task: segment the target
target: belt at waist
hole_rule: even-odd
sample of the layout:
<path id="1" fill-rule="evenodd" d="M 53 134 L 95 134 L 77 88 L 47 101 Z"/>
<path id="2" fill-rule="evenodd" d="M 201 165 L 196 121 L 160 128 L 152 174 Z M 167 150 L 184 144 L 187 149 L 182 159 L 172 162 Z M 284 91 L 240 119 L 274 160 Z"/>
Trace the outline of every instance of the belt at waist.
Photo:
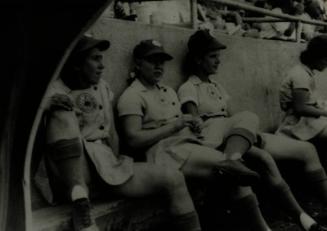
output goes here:
<path id="1" fill-rule="evenodd" d="M 211 118 L 224 118 L 228 116 L 224 115 L 205 115 L 207 114 L 199 116 L 201 117 L 203 121 L 205 121 Z"/>

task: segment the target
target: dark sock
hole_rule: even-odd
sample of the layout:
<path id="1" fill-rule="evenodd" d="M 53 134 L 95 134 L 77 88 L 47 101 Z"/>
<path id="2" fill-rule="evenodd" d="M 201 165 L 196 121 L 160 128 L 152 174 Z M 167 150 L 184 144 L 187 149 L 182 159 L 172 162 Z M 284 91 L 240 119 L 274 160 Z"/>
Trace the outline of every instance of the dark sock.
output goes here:
<path id="1" fill-rule="evenodd" d="M 195 211 L 184 214 L 175 216 L 174 215 L 173 221 L 177 231 L 201 231 L 201 228 L 198 216 L 196 212 Z"/>
<path id="2" fill-rule="evenodd" d="M 233 204 L 232 210 L 237 216 L 245 226 L 250 228 L 251 230 L 256 231 L 267 231 L 269 228 L 260 211 L 258 202 L 254 194 L 247 196 L 238 200 L 234 201 L 234 206 Z"/>
<path id="3" fill-rule="evenodd" d="M 313 189 L 312 191 L 316 192 L 321 199 L 325 206 L 327 205 L 327 178 L 326 173 L 324 169 L 320 168 L 321 169 L 313 170 L 315 171 L 306 172 L 306 179 L 310 182 L 312 183 Z"/>
<path id="4" fill-rule="evenodd" d="M 276 185 L 272 188 L 272 193 L 278 200 L 284 209 L 286 209 L 294 218 L 299 219 L 300 214 L 305 211 L 303 211 L 303 210 L 298 203 L 290 189 L 288 185 L 285 181 L 282 181 L 282 182 Z"/>
<path id="5" fill-rule="evenodd" d="M 84 179 L 82 164 L 83 147 L 81 142 L 79 138 L 72 138 L 74 139 L 61 140 L 47 145 L 47 150 L 49 159 L 52 164 L 56 166 L 58 173 L 57 173 L 60 180 L 65 186 L 66 189 L 64 193 L 71 199 L 71 194 L 74 186 L 79 185 L 86 189 L 87 188 Z"/>

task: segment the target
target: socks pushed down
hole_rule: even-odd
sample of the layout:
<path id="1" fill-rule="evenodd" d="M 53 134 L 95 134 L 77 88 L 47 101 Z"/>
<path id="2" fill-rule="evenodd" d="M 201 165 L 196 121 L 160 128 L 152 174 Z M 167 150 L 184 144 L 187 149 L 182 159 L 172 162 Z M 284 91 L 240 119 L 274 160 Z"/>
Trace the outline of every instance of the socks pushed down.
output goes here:
<path id="1" fill-rule="evenodd" d="M 88 198 L 87 192 L 83 187 L 79 185 L 75 185 L 72 189 L 71 196 L 71 200 L 74 201 L 78 199 L 87 198 Z"/>
<path id="2" fill-rule="evenodd" d="M 312 184 L 313 188 L 312 192 L 313 191 L 316 192 L 324 204 L 327 205 L 327 178 L 326 173 L 324 169 L 321 168 L 313 171 L 306 172 L 306 179 Z"/>
<path id="3" fill-rule="evenodd" d="M 250 195 L 242 198 L 234 202 L 234 204 L 233 209 L 238 216 L 245 225 L 246 227 L 250 227 L 251 230 L 256 231 L 269 231 L 270 229 L 267 224 L 263 217 L 259 208 L 259 205 L 255 195 L 252 194 Z"/>

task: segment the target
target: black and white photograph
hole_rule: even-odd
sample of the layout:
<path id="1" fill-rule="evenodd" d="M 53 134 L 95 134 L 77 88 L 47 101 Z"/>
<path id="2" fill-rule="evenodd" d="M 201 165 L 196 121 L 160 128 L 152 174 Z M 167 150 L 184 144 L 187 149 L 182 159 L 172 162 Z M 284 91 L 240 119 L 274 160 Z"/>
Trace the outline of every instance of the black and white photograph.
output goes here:
<path id="1" fill-rule="evenodd" d="M 284 231 L 327 231 L 327 0 L 47 0 L 3 0 L 0 4 L 2 23 L 2 79 L 0 95 L 0 231 Z"/>

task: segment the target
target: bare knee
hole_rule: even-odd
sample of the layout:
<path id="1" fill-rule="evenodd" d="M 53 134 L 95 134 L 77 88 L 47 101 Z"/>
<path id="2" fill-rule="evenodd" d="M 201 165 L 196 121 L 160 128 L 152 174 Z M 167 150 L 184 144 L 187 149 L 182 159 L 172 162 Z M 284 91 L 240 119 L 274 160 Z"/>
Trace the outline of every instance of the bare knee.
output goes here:
<path id="1" fill-rule="evenodd" d="M 248 196 L 253 194 L 253 192 L 251 188 L 252 187 L 237 187 L 232 191 L 232 195 L 231 195 L 233 200 L 237 200 Z"/>
<path id="2" fill-rule="evenodd" d="M 264 150 L 260 150 L 258 155 L 257 156 L 258 161 L 266 167 L 268 168 L 272 166 L 276 165 L 274 160 L 270 153 L 268 153 L 268 152 Z"/>
<path id="3" fill-rule="evenodd" d="M 168 191 L 173 191 L 182 188 L 186 187 L 185 179 L 184 176 L 181 171 L 177 170 L 170 169 L 166 168 L 165 170 L 164 168 L 161 178 L 163 183 L 163 187 Z"/>
<path id="4" fill-rule="evenodd" d="M 316 149 L 313 144 L 312 144 L 308 142 L 301 142 L 301 148 L 298 149 L 301 150 L 301 154 L 302 160 L 304 163 L 314 163 L 319 162 L 319 158 Z"/>

